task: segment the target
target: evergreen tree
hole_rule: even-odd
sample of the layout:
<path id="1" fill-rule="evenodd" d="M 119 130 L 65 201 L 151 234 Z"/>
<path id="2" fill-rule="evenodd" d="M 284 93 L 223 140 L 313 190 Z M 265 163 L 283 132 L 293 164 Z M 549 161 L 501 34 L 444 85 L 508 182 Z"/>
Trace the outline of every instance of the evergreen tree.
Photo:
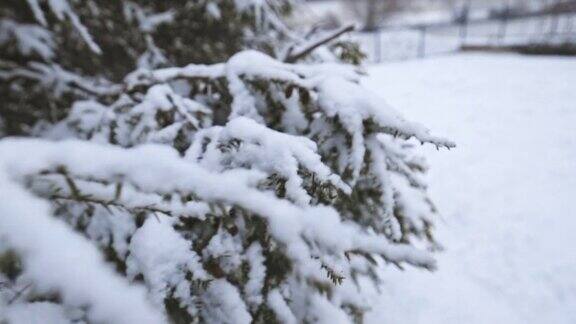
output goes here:
<path id="1" fill-rule="evenodd" d="M 434 260 L 426 250 L 436 248 L 431 229 L 434 210 L 421 177 L 427 166 L 411 151 L 415 143 L 430 143 L 439 147 L 454 147 L 452 142 L 431 135 L 424 127 L 406 120 L 360 84 L 362 55 L 356 44 L 337 40 L 337 36 L 350 30 L 314 31 L 300 37 L 283 19 L 292 12 L 290 1 L 225 0 L 173 1 L 123 1 L 9 0 L 0 5 L 0 136 L 21 135 L 0 140 L 0 313 L 8 320 L 35 313 L 73 322 L 138 323 L 175 322 L 242 323 L 359 322 L 370 307 L 370 293 L 383 281 L 377 268 L 387 263 L 434 269 Z"/>

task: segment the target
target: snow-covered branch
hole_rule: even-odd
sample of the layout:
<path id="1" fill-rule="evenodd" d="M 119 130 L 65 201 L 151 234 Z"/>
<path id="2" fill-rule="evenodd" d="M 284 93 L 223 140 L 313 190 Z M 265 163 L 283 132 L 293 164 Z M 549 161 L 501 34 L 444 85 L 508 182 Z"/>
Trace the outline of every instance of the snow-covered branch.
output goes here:
<path id="1" fill-rule="evenodd" d="M 455 143 L 431 134 L 424 126 L 407 120 L 363 85 L 363 72 L 358 66 L 338 63 L 337 57 L 359 65 L 362 55 L 354 44 L 329 42 L 350 30 L 349 26 L 306 41 L 286 26 L 280 16 L 290 12 L 291 0 L 238 0 L 166 2 L 91 2 L 85 6 L 66 0 L 29 0 L 23 5 L 9 3 L 0 22 L 0 93 L 6 97 L 0 120 L 0 278 L 0 310 L 0 323 L 26 312 L 36 315 L 49 308 L 59 323 L 67 320 L 114 323 L 208 322 L 213 323 L 322 322 L 337 323 L 358 320 L 371 306 L 366 289 L 378 288 L 383 279 L 377 267 L 387 263 L 433 269 L 436 263 L 427 250 L 437 246 L 431 232 L 435 210 L 421 175 L 428 167 L 413 154 L 418 142 L 451 148 Z M 321 55 L 310 55 L 320 46 L 334 54 L 332 63 L 323 63 Z M 286 43 L 299 44 L 286 53 Z"/>
<path id="2" fill-rule="evenodd" d="M 0 164 L 0 194 L 3 198 L 0 208 L 0 235 L 10 247 L 21 253 L 27 277 L 34 280 L 34 289 L 40 292 L 58 291 L 67 304 L 79 306 L 89 306 L 88 316 L 90 320 L 97 322 L 108 322 L 125 323 L 129 322 L 148 323 L 160 323 L 164 320 L 162 315 L 150 305 L 146 299 L 144 289 L 129 285 L 104 263 L 99 251 L 87 240 L 73 231 L 63 221 L 52 218 L 49 204 L 32 195 L 10 177 L 7 157 L 12 154 L 6 151 L 5 141 L 2 141 L 2 156 Z"/>
<path id="3" fill-rule="evenodd" d="M 315 207 L 301 208 L 253 188 L 262 177 L 259 172 L 248 172 L 232 171 L 218 174 L 209 172 L 203 168 L 179 158 L 176 152 L 165 147 L 149 145 L 127 150 L 114 147 L 73 141 L 61 142 L 47 142 L 38 140 L 6 139 L 0 143 L 1 163 L 3 170 L 17 179 L 27 175 L 36 174 L 48 168 L 66 168 L 70 174 L 82 177 L 90 176 L 109 181 L 121 179 L 145 192 L 171 193 L 175 192 L 192 193 L 205 200 L 233 203 L 254 212 L 267 220 L 272 234 L 287 246 L 291 257 L 305 263 L 310 254 L 301 236 L 306 237 L 330 250 L 344 252 L 356 249 L 384 255 L 387 259 L 419 265 L 426 264 L 433 268 L 433 260 L 424 253 L 417 252 L 411 248 L 390 245 L 386 239 L 364 233 L 354 226 L 341 221 L 334 209 L 324 207 Z M 14 162 L 23 160 L 31 161 L 22 163 Z M 334 235 L 340 231 L 343 235 Z M 166 182 L 166 177 L 172 181 Z"/>

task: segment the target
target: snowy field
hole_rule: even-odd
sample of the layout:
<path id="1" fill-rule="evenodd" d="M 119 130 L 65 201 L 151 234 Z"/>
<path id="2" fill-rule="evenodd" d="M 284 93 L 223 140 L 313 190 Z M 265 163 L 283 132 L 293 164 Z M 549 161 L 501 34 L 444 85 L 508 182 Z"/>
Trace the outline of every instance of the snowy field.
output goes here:
<path id="1" fill-rule="evenodd" d="M 392 63 L 370 68 L 371 76 L 368 84 L 408 117 L 425 123 L 438 134 L 447 135 L 457 142 L 458 147 L 453 151 L 425 149 L 431 168 L 429 175 L 431 193 L 443 216 L 437 221 L 437 237 L 445 247 L 445 251 L 438 255 L 439 269 L 435 274 L 408 268 L 403 274 L 389 267 L 387 275 L 386 297 L 369 318 L 372 323 L 576 323 L 576 105 L 576 59 L 506 55 L 469 54 L 416 61 Z"/>

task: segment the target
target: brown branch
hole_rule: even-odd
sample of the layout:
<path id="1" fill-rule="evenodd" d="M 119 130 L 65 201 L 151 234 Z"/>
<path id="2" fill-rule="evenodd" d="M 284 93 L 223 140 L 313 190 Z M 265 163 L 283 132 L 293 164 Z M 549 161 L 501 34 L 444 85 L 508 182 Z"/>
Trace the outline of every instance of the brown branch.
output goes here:
<path id="1" fill-rule="evenodd" d="M 293 63 L 309 54 L 317 48 L 337 38 L 346 33 L 354 30 L 356 26 L 352 25 L 347 25 L 349 26 L 344 27 L 325 37 L 320 39 L 301 50 L 295 53 L 291 53 L 292 49 L 289 50 L 287 55 L 284 61 L 287 63 Z"/>
<path id="2" fill-rule="evenodd" d="M 135 213 L 143 211 L 154 213 L 160 213 L 169 216 L 173 216 L 173 212 L 169 210 L 156 207 L 153 205 L 129 207 L 120 201 L 123 186 L 122 183 L 116 183 L 114 193 L 114 199 L 108 199 L 96 198 L 89 194 L 83 194 L 65 167 L 59 166 L 54 173 L 46 170 L 39 173 L 42 175 L 57 174 L 63 176 L 71 194 L 68 195 L 63 195 L 55 193 L 48 195 L 48 198 L 52 200 L 59 200 L 72 201 L 90 204 L 95 204 L 100 205 L 107 209 L 111 206 L 126 210 L 132 213 Z M 104 184 L 109 184 L 106 182 L 102 182 L 94 180 L 84 180 Z"/>
<path id="3" fill-rule="evenodd" d="M 8 305 L 10 305 L 13 303 L 22 296 L 22 294 L 32 286 L 32 283 L 29 283 L 15 293 L 15 295 L 9 300 L 8 301 Z"/>
<path id="4" fill-rule="evenodd" d="M 53 200 L 59 200 L 79 202 L 83 203 L 101 205 L 107 209 L 111 206 L 119 208 L 128 211 L 132 214 L 144 211 L 149 212 L 154 214 L 159 213 L 170 217 L 174 215 L 172 212 L 168 210 L 159 208 L 151 205 L 149 206 L 141 206 L 131 207 L 127 206 L 119 201 L 113 200 L 107 200 L 95 198 L 91 197 L 87 195 L 83 195 L 76 197 L 53 194 L 48 197 Z"/>

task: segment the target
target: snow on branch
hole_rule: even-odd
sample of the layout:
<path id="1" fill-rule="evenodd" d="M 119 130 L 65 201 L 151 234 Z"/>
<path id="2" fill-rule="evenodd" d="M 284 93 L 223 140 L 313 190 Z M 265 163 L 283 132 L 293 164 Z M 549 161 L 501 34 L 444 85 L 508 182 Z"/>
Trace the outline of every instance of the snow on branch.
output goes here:
<path id="1" fill-rule="evenodd" d="M 48 309 L 72 320 L 109 323 L 212 322 L 216 323 L 283 322 L 347 322 L 368 311 L 370 303 L 364 289 L 375 288 L 383 281 L 376 267 L 382 262 L 433 269 L 436 262 L 424 248 L 435 244 L 431 231 L 434 207 L 426 195 L 426 185 L 420 177 L 427 165 L 410 153 L 416 141 L 450 149 L 455 143 L 433 135 L 423 126 L 406 120 L 379 97 L 363 88 L 363 70 L 353 65 L 313 62 L 323 57 L 311 53 L 352 29 L 352 25 L 314 37 L 299 38 L 286 27 L 280 16 L 290 11 L 290 1 L 245 0 L 203 1 L 159 6 L 142 2 L 78 7 L 81 3 L 68 0 L 26 0 L 30 10 L 22 13 L 18 4 L 0 23 L 0 45 L 10 52 L 0 62 L 0 80 L 7 85 L 9 112 L 26 112 L 26 121 L 0 116 L 0 134 L 21 134 L 43 139 L 0 138 L 0 264 L 7 255 L 9 265 L 22 263 L 22 273 L 0 277 L 16 293 L 0 291 L 1 320 L 28 311 L 38 314 Z M 81 39 L 96 55 L 101 51 L 85 26 L 100 23 L 119 34 L 97 38 L 103 49 L 123 47 L 121 54 L 82 61 L 54 44 Z M 225 27 L 220 38 L 192 40 L 177 33 L 206 25 Z M 355 64 L 362 56 L 352 44 L 342 43 L 327 50 Z M 214 62 L 217 57 L 227 59 L 216 64 L 160 68 L 175 62 Z M 276 58 L 254 50 L 237 52 L 239 48 L 257 48 L 280 55 Z M 38 25 L 19 24 L 34 17 Z M 286 51 L 287 39 L 298 44 Z M 127 282 L 138 282 L 146 288 L 132 286 Z M 41 306 L 37 298 L 48 298 Z"/>
<path id="2" fill-rule="evenodd" d="M 86 97 L 86 96 L 107 97 L 119 95 L 123 91 L 123 86 L 112 83 L 106 80 L 96 80 L 92 78 L 88 78 L 66 70 L 57 64 L 48 64 L 37 62 L 32 62 L 25 66 L 18 66 L 7 69 L 0 69 L 0 79 L 9 82 L 19 78 L 34 80 L 47 89 L 50 89 L 56 97 L 60 97 L 65 93 L 74 93 Z"/>
<path id="3" fill-rule="evenodd" d="M 21 24 L 9 19 L 0 19 L 0 30 L 2 31 L 0 34 L 0 45 L 3 45 L 9 41 L 14 40 L 20 53 L 25 56 L 28 56 L 34 53 L 40 56 L 42 59 L 47 60 L 52 59 L 54 55 L 54 41 L 50 32 L 39 26 L 31 24 Z"/>
<path id="4" fill-rule="evenodd" d="M 104 263 L 101 255 L 93 244 L 75 232 L 65 223 L 52 217 L 49 204 L 33 196 L 10 178 L 10 165 L 18 164 L 23 159 L 34 159 L 29 154 L 27 158 L 20 155 L 19 160 L 8 161 L 13 152 L 27 153 L 12 146 L 18 142 L 2 141 L 0 151 L 0 195 L 4 201 L 0 205 L 0 236 L 6 240 L 9 246 L 22 253 L 25 275 L 34 281 L 34 290 L 47 292 L 57 290 L 68 305 L 88 306 L 88 316 L 91 321 L 98 322 L 137 323 L 160 323 L 164 321 L 163 316 L 149 305 L 143 288 L 129 285 L 108 266 Z"/>
<path id="5" fill-rule="evenodd" d="M 108 181 L 121 181 L 132 184 L 143 192 L 170 193 L 176 192 L 191 193 L 206 201 L 219 201 L 234 204 L 251 211 L 267 220 L 270 231 L 274 238 L 286 245 L 288 256 L 298 263 L 310 263 L 311 253 L 305 241 L 315 242 L 325 250 L 343 253 L 356 250 L 378 254 L 391 262 L 404 262 L 433 269 L 435 260 L 426 253 L 407 246 L 390 244 L 385 237 L 367 233 L 351 223 L 343 222 L 335 210 L 325 206 L 298 207 L 286 200 L 282 200 L 269 193 L 258 190 L 255 186 L 263 177 L 258 171 L 245 171 L 237 170 L 216 174 L 179 157 L 176 151 L 162 146 L 146 145 L 127 150 L 116 147 L 76 141 L 52 142 L 29 139 L 5 139 L 0 142 L 0 169 L 5 175 L 10 174 L 14 180 L 21 180 L 23 176 L 37 174 L 48 169 L 65 168 L 72 175 L 80 177 L 92 177 Z M 25 232 L 30 226 L 22 226 L 19 230 Z"/>
<path id="6" fill-rule="evenodd" d="M 167 82 L 172 80 L 185 79 L 216 79 L 224 77 L 225 73 L 225 64 L 219 63 L 220 64 L 206 65 L 191 64 L 180 68 L 174 67 L 152 70 L 138 70 L 128 75 L 125 79 L 126 89 L 132 89 L 138 86 Z"/>
<path id="7" fill-rule="evenodd" d="M 382 131 L 393 135 L 407 138 L 414 137 L 424 143 L 430 143 L 440 147 L 452 148 L 456 145 L 450 141 L 440 137 L 430 135 L 428 130 L 420 124 L 404 120 L 399 113 L 389 106 L 382 100 L 359 84 L 361 75 L 354 66 L 330 63 L 308 65 L 304 64 L 290 64 L 284 63 L 258 51 L 243 51 L 231 57 L 227 63 L 208 66 L 202 65 L 189 65 L 183 68 L 170 68 L 151 71 L 147 75 L 157 82 L 165 82 L 180 78 L 220 78 L 225 76 L 229 83 L 230 90 L 235 100 L 232 114 L 243 115 L 249 110 L 252 114 L 254 104 L 251 95 L 245 87 L 245 80 L 258 79 L 283 82 L 314 91 L 318 97 L 318 103 L 328 116 L 339 116 L 352 133 L 360 131 L 361 123 L 365 120 L 373 117 Z M 130 85 L 134 83 L 133 79 L 146 78 L 141 75 L 136 74 L 129 77 L 126 82 Z"/>
<path id="8" fill-rule="evenodd" d="M 100 54 L 103 52 L 93 39 L 88 30 L 82 23 L 79 18 L 70 5 L 67 0 L 48 0 L 46 1 L 51 12 L 56 16 L 58 20 L 62 21 L 67 18 L 68 18 L 73 26 L 80 35 L 91 51 L 96 54 Z M 47 24 L 47 20 L 41 8 L 40 1 L 38 0 L 27 0 L 36 20 L 45 27 Z"/>
<path id="9" fill-rule="evenodd" d="M 171 217 L 192 217 L 204 220 L 205 215 L 209 212 L 211 207 L 208 203 L 197 201 L 182 202 L 175 199 L 168 201 L 157 194 L 140 192 L 137 188 L 128 184 L 103 182 L 92 179 L 83 179 L 72 176 L 65 169 L 61 168 L 55 172 L 43 172 L 38 176 L 34 178 L 33 191 L 42 197 L 59 202 L 75 202 L 101 206 L 109 210 L 114 208 L 126 211 L 133 215 L 144 212 Z"/>
<path id="10" fill-rule="evenodd" d="M 438 147 L 452 148 L 456 144 L 446 139 L 431 135 L 423 125 L 404 120 L 398 112 L 384 102 L 381 98 L 367 90 L 360 83 L 361 76 L 354 66 L 330 63 L 309 65 L 283 63 L 257 51 L 244 51 L 235 55 L 225 63 L 210 65 L 188 65 L 182 68 L 169 68 L 154 70 L 139 70 L 127 76 L 123 85 L 99 84 L 63 70 L 56 65 L 35 64 L 28 69 L 16 69 L 10 72 L 1 72 L 0 77 L 6 79 L 17 77 L 25 77 L 56 85 L 54 91 L 61 92 L 67 87 L 97 96 L 113 96 L 140 86 L 150 87 L 155 84 L 168 82 L 179 79 L 200 79 L 211 80 L 225 78 L 228 82 L 228 89 L 233 97 L 231 119 L 243 115 L 262 123 L 262 118 L 257 110 L 254 95 L 247 83 L 251 80 L 265 80 L 283 83 L 311 91 L 319 107 L 327 117 L 337 117 L 353 138 L 354 164 L 357 171 L 364 152 L 363 134 L 366 121 L 371 120 L 375 130 L 407 139 L 413 137 L 422 143 L 430 143 Z"/>
<path id="11" fill-rule="evenodd" d="M 294 201 L 299 205 L 304 206 L 310 204 L 311 198 L 303 187 L 303 180 L 299 172 L 301 167 L 314 174 L 319 181 L 329 183 L 348 195 L 352 189 L 346 184 L 323 163 L 317 152 L 316 144 L 308 138 L 286 134 L 272 130 L 245 117 L 239 117 L 232 120 L 224 127 L 217 126 L 199 131 L 196 135 L 193 144 L 187 153 L 187 158 L 199 163 L 208 169 L 219 172 L 229 169 L 245 167 L 255 168 L 271 175 L 277 175 L 286 179 L 285 187 L 287 197 Z"/>
<path id="12" fill-rule="evenodd" d="M 261 81 L 272 82 L 285 88 L 288 98 L 293 89 L 297 89 L 301 100 L 307 98 L 324 117 L 338 122 L 350 137 L 351 149 L 350 154 L 346 153 L 347 164 L 352 171 L 352 185 L 359 176 L 367 150 L 366 135 L 373 133 L 382 133 L 405 139 L 414 138 L 422 143 L 430 143 L 438 147 L 452 148 L 456 145 L 452 141 L 433 135 L 422 125 L 405 120 L 398 112 L 373 93 L 365 89 L 361 84 L 361 74 L 354 66 L 330 63 L 309 65 L 305 64 L 287 64 L 257 51 L 244 51 L 233 56 L 225 63 L 210 65 L 189 65 L 182 68 L 170 68 L 154 70 L 139 70 L 127 76 L 123 85 L 98 86 L 90 83 L 77 76 L 56 69 L 56 73 L 47 72 L 45 68 L 38 67 L 44 74 L 60 76 L 58 80 L 64 84 L 89 92 L 105 95 L 120 93 L 122 88 L 131 91 L 141 91 L 149 88 L 142 103 L 136 106 L 132 115 L 139 112 L 149 117 L 142 121 L 150 121 L 135 128 L 131 137 L 140 136 L 141 130 L 149 130 L 154 128 L 155 102 L 164 95 L 169 101 L 164 109 L 176 107 L 194 127 L 198 128 L 197 118 L 186 112 L 191 104 L 201 106 L 193 100 L 183 98 L 177 94 L 165 95 L 172 91 L 166 83 L 181 79 L 187 79 L 192 82 L 200 80 L 207 82 L 218 80 L 225 80 L 229 94 L 232 99 L 229 121 L 238 117 L 247 117 L 263 124 L 266 115 L 274 112 L 268 111 L 268 107 L 259 107 L 261 99 L 257 90 L 253 88 L 253 83 Z M 158 133 L 158 136 L 174 138 L 180 127 L 176 123 Z M 407 170 L 400 162 L 393 166 L 399 170 Z M 161 97 L 153 93 L 165 93 Z"/>

